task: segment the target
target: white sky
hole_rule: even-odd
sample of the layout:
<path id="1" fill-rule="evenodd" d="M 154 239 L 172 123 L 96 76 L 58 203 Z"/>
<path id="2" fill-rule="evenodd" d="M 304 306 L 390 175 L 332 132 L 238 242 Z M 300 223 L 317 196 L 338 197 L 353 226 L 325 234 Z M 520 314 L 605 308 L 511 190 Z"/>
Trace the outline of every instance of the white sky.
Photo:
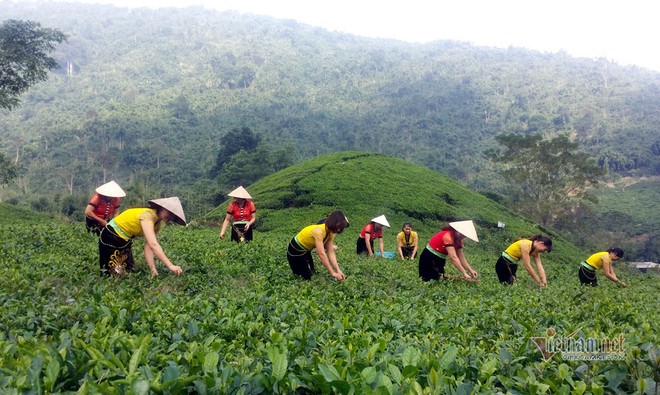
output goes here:
<path id="1" fill-rule="evenodd" d="M 78 0 L 90 3 L 110 3 L 125 7 L 181 7 L 199 5 L 220 10 L 233 10 L 295 20 L 318 27 L 369 37 L 393 38 L 413 42 L 426 42 L 445 39 L 463 41 L 478 45 L 506 48 L 512 46 L 554 53 L 563 50 L 572 56 L 594 58 L 604 57 L 622 65 L 634 64 L 660 72 L 660 20 L 660 5 L 652 0 L 402 0 Z"/>

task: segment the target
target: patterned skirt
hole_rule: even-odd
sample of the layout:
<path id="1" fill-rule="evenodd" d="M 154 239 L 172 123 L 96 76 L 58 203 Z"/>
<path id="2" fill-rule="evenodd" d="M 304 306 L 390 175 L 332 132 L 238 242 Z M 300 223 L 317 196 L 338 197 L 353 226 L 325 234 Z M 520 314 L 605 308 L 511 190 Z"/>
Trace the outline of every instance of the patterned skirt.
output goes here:
<path id="1" fill-rule="evenodd" d="M 111 226 L 107 226 L 102 229 L 99 239 L 100 273 L 103 276 L 122 277 L 128 272 L 133 271 L 133 266 L 134 262 L 132 252 L 132 240 L 126 240 L 120 237 Z"/>

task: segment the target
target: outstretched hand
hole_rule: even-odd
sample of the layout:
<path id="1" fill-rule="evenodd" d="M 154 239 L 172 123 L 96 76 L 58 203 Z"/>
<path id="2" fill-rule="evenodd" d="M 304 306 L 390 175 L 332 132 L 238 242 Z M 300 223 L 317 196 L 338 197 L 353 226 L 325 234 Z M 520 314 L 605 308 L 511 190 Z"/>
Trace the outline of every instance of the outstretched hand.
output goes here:
<path id="1" fill-rule="evenodd" d="M 334 278 L 338 280 L 338 281 L 342 281 L 345 280 L 345 276 L 343 272 L 339 271 L 337 272 L 335 272 L 332 274 Z"/>
<path id="2" fill-rule="evenodd" d="M 465 281 L 473 283 L 480 283 L 480 280 L 469 276 L 470 275 L 460 276 L 455 276 L 445 275 L 444 278 L 449 280 L 458 281 Z"/>

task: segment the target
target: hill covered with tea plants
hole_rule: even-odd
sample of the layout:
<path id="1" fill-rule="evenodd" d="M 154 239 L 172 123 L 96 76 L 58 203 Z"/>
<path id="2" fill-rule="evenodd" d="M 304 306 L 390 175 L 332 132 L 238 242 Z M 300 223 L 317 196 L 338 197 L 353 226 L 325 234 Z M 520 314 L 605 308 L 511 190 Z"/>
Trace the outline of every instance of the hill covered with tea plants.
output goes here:
<path id="1" fill-rule="evenodd" d="M 366 152 L 341 152 L 315 157 L 266 177 L 249 186 L 259 213 L 257 217 L 257 228 L 263 231 L 277 231 L 296 232 L 302 224 L 314 223 L 335 209 L 344 210 L 354 228 L 360 228 L 377 216 L 384 214 L 392 225 L 391 234 L 395 236 L 404 221 L 411 221 L 422 236 L 430 237 L 441 227 L 449 221 L 471 219 L 478 225 L 480 238 L 487 240 L 493 238 L 492 242 L 482 242 L 477 248 L 491 248 L 491 253 L 497 253 L 503 243 L 524 236 L 544 233 L 556 238 L 558 243 L 565 243 L 565 247 L 558 249 L 566 261 L 580 252 L 577 248 L 550 229 L 543 228 L 481 194 L 438 172 L 394 157 Z M 225 214 L 227 202 L 205 216 L 204 220 L 221 221 Z M 505 228 L 498 228 L 498 222 L 505 222 Z"/>
<path id="2" fill-rule="evenodd" d="M 98 279 L 97 238 L 85 232 L 83 222 L 66 222 L 0 203 L 0 393 L 206 394 L 317 393 L 358 394 L 465 394 L 474 393 L 653 394 L 658 384 L 658 276 L 634 273 L 617 264 L 616 271 L 630 286 L 621 290 L 602 277 L 600 288 L 580 288 L 577 276 L 578 262 L 587 254 L 553 233 L 557 250 L 543 256 L 550 286 L 542 290 L 523 272 L 516 286 L 505 287 L 496 282 L 494 266 L 498 253 L 512 238 L 541 231 L 535 225 L 436 172 L 386 156 L 349 152 L 319 157 L 289 168 L 247 187 L 258 206 L 254 241 L 247 245 L 219 240 L 216 220 L 222 217 L 223 207 L 187 227 L 167 226 L 158 237 L 170 259 L 185 269 L 178 278 L 163 270 L 157 279 L 150 279 L 139 240 L 135 240 L 136 272 L 121 280 Z M 479 284 L 454 281 L 424 283 L 418 279 L 416 262 L 359 257 L 353 251 L 361 225 L 378 214 L 386 214 L 393 227 L 385 233 L 386 250 L 394 249 L 394 236 L 401 221 L 411 219 L 420 232 L 422 246 L 446 219 L 475 219 L 481 243 L 466 242 L 466 255 L 481 277 Z M 345 211 L 353 224 L 336 238 L 339 263 L 348 279 L 338 283 L 321 269 L 310 282 L 292 277 L 285 255 L 287 243 L 299 228 L 318 219 L 335 207 Z M 620 361 L 563 360 L 561 352 L 545 361 L 531 338 L 544 338 L 549 334 L 573 338 L 625 339 Z M 492 225 L 497 220 L 507 222 L 503 230 Z"/>

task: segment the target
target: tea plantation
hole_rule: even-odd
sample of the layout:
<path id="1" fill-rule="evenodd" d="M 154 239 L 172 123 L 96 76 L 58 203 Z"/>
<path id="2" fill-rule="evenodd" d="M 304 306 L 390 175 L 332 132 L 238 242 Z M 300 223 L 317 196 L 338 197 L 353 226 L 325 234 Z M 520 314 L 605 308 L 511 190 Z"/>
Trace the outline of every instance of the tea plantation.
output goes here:
<path id="1" fill-rule="evenodd" d="M 437 173 L 387 157 L 357 153 L 327 155 L 295 166 L 248 186 L 258 208 L 254 242 L 240 245 L 218 237 L 218 221 L 226 204 L 206 218 L 194 219 L 189 227 L 167 226 L 158 239 L 171 260 L 185 269 L 178 278 L 159 265 L 160 277 L 152 280 L 143 258 L 140 239 L 133 246 L 138 271 L 121 280 L 99 278 L 97 240 L 85 231 L 83 223 L 47 218 L 0 203 L 0 393 L 204 394 L 315 393 L 364 394 L 468 394 L 473 393 L 550 394 L 658 394 L 660 352 L 658 338 L 660 276 L 629 271 L 621 263 L 614 268 L 629 288 L 618 288 L 599 273 L 600 287 L 582 288 L 577 278 L 578 263 L 587 255 L 565 240 Z M 355 256 L 355 240 L 363 224 L 383 213 L 393 226 L 385 232 L 386 250 L 395 251 L 395 236 L 404 220 L 411 220 L 420 234 L 420 249 L 447 219 L 475 219 L 481 243 L 466 241 L 466 257 L 480 274 L 480 283 L 453 281 L 423 283 L 417 276 L 417 262 Z M 335 207 L 345 211 L 352 225 L 336 238 L 339 263 L 348 279 L 337 283 L 318 263 L 316 276 L 309 282 L 293 277 L 286 260 L 286 244 L 299 229 L 320 219 Z M 550 286 L 540 290 L 522 268 L 516 286 L 499 285 L 493 268 L 499 252 L 516 238 L 542 232 L 553 237 L 556 251 L 542 255 Z M 615 360 L 572 360 L 560 351 L 546 359 L 532 339 L 624 339 Z M 498 220 L 507 223 L 504 229 L 496 227 Z M 449 264 L 448 274 L 458 274 Z"/>

